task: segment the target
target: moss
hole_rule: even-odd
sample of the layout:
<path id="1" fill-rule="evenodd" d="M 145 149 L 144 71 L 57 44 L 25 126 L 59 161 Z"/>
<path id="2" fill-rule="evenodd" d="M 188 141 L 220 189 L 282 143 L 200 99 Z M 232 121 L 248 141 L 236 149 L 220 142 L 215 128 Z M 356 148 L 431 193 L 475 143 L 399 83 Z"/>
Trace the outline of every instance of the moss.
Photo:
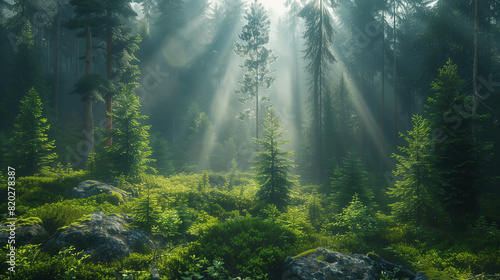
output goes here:
<path id="1" fill-rule="evenodd" d="M 310 249 L 312 250 L 308 250 L 301 253 L 291 258 L 295 258 L 302 257 L 312 254 L 313 254 L 318 250 L 316 249 Z"/>
<path id="2" fill-rule="evenodd" d="M 77 226 L 86 221 L 90 221 L 91 219 L 92 214 L 85 214 L 87 215 L 83 215 L 82 218 L 81 218 L 70 224 L 69 225 L 58 228 L 57 231 L 62 230 L 64 230 L 72 226 Z"/>
<path id="3" fill-rule="evenodd" d="M 30 226 L 36 224 L 41 224 L 43 223 L 41 219 L 38 217 L 26 217 L 28 218 L 23 218 L 16 221 L 16 226 Z"/>
<path id="4" fill-rule="evenodd" d="M 373 260 L 378 260 L 382 258 L 377 254 L 374 252 L 369 252 L 368 254 L 367 252 L 367 257 Z"/>
<path id="5" fill-rule="evenodd" d="M 441 271 L 433 270 L 428 270 L 424 271 L 421 271 L 426 275 L 429 280 L 447 280 L 456 279 Z"/>
<path id="6" fill-rule="evenodd" d="M 114 191 L 111 191 L 109 194 L 110 197 L 109 202 L 113 205 L 117 206 L 119 205 L 123 205 L 125 203 L 123 198 L 122 194 L 119 193 Z"/>
<path id="7" fill-rule="evenodd" d="M 316 260 L 321 262 L 325 262 L 325 258 L 324 255 L 321 255 L 317 257 Z"/>

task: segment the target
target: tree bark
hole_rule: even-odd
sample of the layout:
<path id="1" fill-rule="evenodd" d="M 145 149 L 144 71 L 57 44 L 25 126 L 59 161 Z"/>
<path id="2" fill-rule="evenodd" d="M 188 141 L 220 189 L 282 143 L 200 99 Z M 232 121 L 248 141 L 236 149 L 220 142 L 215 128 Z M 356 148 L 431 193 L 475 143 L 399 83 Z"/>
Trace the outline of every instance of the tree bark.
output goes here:
<path id="1" fill-rule="evenodd" d="M 365 116 L 363 111 L 360 115 L 360 155 L 363 159 L 364 156 L 365 150 L 365 121 Z M 361 107 L 359 107 L 363 109 L 365 108 L 364 89 L 364 54 L 361 63 L 361 103 L 360 101 Z"/>
<path id="2" fill-rule="evenodd" d="M 259 65 L 257 65 L 257 69 L 256 86 L 256 139 L 258 139 L 259 138 L 258 134 L 259 112 Z M 257 50 L 256 51 L 257 53 Z"/>
<path id="3" fill-rule="evenodd" d="M 394 41 L 394 59 L 393 57 L 394 63 L 393 85 L 393 109 L 394 113 L 393 120 L 394 126 L 393 137 L 394 153 L 397 149 L 398 130 L 397 127 L 397 92 L 396 88 L 397 82 L 396 78 L 397 76 L 397 54 L 396 49 L 397 51 L 396 29 L 396 0 L 393 0 L 394 2 L 393 27 Z"/>
<path id="4" fill-rule="evenodd" d="M 90 144 L 89 151 L 91 154 L 94 150 L 94 131 L 92 109 L 92 98 L 89 93 L 87 93 L 89 96 L 84 97 L 84 129 L 83 133 L 84 135 L 84 139 L 88 140 Z M 85 67 L 85 75 L 87 76 L 92 74 L 92 42 L 91 27 L 87 26 L 85 29 L 86 37 L 86 44 Z M 85 17 L 86 20 L 90 22 L 90 14 L 87 14 Z"/>
<path id="5" fill-rule="evenodd" d="M 59 113 L 59 101 L 60 79 L 60 11 L 58 11 L 56 21 L 56 36 L 55 57 L 55 71 L 54 92 L 54 113 L 55 117 L 57 117 Z M 60 10 L 60 5 L 58 5 L 58 10 Z"/>
<path id="6" fill-rule="evenodd" d="M 474 27 L 474 51 L 473 72 L 473 99 L 472 112 L 473 116 L 476 112 L 476 111 L 478 104 L 477 96 L 478 92 L 478 87 L 477 83 L 478 75 L 478 0 L 475 0 L 475 6 Z"/>
<path id="7" fill-rule="evenodd" d="M 385 160 L 385 146 L 384 131 L 385 109 L 385 55 L 385 11 L 382 11 L 382 63 L 381 68 L 382 82 L 381 105 L 381 142 L 380 146 L 381 150 L 381 162 L 380 167 L 382 172 L 384 170 Z"/>
<path id="8" fill-rule="evenodd" d="M 106 40 L 107 58 L 107 78 L 110 79 L 113 73 L 112 56 L 112 29 L 111 25 L 112 11 L 108 8 L 107 13 L 108 27 Z M 108 93 L 106 96 L 106 135 L 107 137 L 105 145 L 110 147 L 112 144 L 112 138 L 110 137 L 112 128 L 112 94 Z"/>

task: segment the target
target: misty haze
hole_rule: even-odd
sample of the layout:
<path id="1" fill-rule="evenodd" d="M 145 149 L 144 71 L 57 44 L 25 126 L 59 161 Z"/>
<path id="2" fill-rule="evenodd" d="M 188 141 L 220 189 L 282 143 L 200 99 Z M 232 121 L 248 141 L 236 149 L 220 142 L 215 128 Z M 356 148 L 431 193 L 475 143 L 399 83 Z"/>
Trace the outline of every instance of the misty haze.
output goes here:
<path id="1" fill-rule="evenodd" d="M 0 279 L 152 279 L 195 280 L 452 279 L 500 279 L 500 107 L 500 0 L 0 0 L 0 103 Z"/>

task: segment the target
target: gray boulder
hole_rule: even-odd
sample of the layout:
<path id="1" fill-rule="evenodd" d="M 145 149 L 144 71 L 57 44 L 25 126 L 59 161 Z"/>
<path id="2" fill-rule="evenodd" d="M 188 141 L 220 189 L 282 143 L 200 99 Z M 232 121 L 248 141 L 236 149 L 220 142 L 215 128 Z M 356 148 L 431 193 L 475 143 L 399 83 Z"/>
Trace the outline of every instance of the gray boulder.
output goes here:
<path id="1" fill-rule="evenodd" d="M 298 257 L 293 258 L 289 257 L 285 260 L 285 272 L 281 280 L 324 280 L 328 279 L 363 280 L 376 280 L 380 279 L 382 274 L 386 274 L 392 279 L 416 279 L 416 274 L 399 266 L 386 261 L 377 256 L 370 256 L 358 254 L 347 254 L 336 252 L 321 248 L 318 248 Z M 419 274 L 421 280 L 428 279 L 423 275 Z"/>
<path id="2" fill-rule="evenodd" d="M 121 259 L 134 252 L 142 252 L 147 247 L 154 248 L 154 244 L 149 237 L 144 231 L 137 229 L 129 229 L 125 225 L 133 221 L 127 214 L 118 214 L 104 215 L 103 212 L 97 212 L 92 214 L 91 219 L 75 225 L 60 230 L 52 236 L 48 240 L 43 247 L 44 250 L 54 254 L 58 252 L 63 248 L 68 248 L 73 245 L 77 252 L 83 251 L 83 255 L 91 255 L 92 259 L 97 261 L 108 262 Z"/>
<path id="3" fill-rule="evenodd" d="M 16 247 L 28 244 L 36 243 L 40 241 L 43 237 L 48 235 L 45 229 L 39 224 L 35 223 L 30 225 L 17 225 L 16 223 L 15 230 L 15 244 L 11 244 Z M 0 240 L 3 240 L 7 242 L 8 239 L 12 229 L 5 224 L 0 224 Z"/>
<path id="4" fill-rule="evenodd" d="M 70 192 L 70 196 L 73 198 L 85 198 L 105 193 L 108 194 L 113 192 L 121 194 L 123 199 L 130 197 L 130 195 L 117 188 L 102 182 L 93 180 L 88 180 L 78 184 L 78 186 L 71 189 Z"/>

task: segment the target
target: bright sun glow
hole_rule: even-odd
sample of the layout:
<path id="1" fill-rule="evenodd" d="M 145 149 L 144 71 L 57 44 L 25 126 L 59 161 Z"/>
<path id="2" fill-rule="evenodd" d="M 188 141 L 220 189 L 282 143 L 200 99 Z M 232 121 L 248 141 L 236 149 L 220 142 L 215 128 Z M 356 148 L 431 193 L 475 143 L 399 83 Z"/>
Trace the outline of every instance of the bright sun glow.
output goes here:
<path id="1" fill-rule="evenodd" d="M 270 18 L 276 16 L 278 17 L 283 15 L 286 11 L 287 10 L 285 6 L 284 7 L 285 0 L 261 0 L 260 3 L 262 3 L 266 9 Z"/>

